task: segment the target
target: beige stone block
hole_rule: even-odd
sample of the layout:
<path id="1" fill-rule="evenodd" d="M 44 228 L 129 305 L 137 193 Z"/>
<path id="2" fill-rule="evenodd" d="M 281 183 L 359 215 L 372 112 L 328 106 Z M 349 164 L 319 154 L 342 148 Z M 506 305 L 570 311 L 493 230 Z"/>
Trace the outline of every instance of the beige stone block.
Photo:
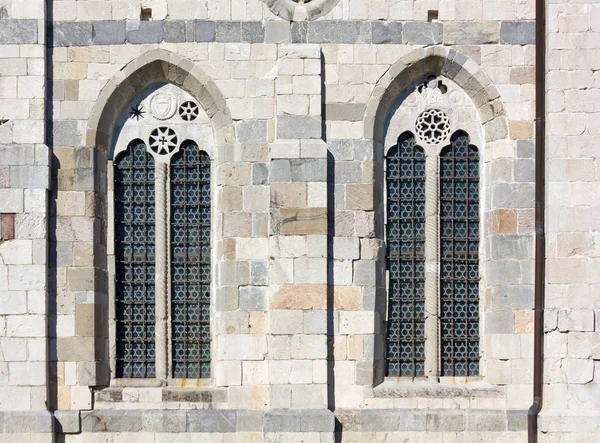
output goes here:
<path id="1" fill-rule="evenodd" d="M 252 409 L 263 410 L 269 408 L 270 402 L 269 397 L 270 399 L 270 386 L 261 385 L 259 386 L 254 386 L 252 394 Z"/>
<path id="2" fill-rule="evenodd" d="M 86 63 L 54 63 L 52 67 L 53 80 L 59 80 L 63 79 L 67 80 L 72 79 L 85 79 L 87 76 L 88 67 Z"/>
<path id="3" fill-rule="evenodd" d="M 265 186 L 247 186 L 243 188 L 243 205 L 244 211 L 249 212 L 264 212 L 268 211 L 270 202 L 269 199 L 270 192 L 269 187 Z"/>
<path id="4" fill-rule="evenodd" d="M 514 312 L 515 318 L 515 323 L 514 327 L 515 329 L 515 333 L 532 333 L 534 325 L 534 312 L 531 310 L 519 310 Z"/>
<path id="5" fill-rule="evenodd" d="M 306 183 L 302 182 L 296 183 L 272 183 L 270 187 L 271 195 L 270 199 L 272 207 L 305 208 L 307 204 L 307 188 Z"/>
<path id="6" fill-rule="evenodd" d="M 533 124 L 528 121 L 509 121 L 509 132 L 512 139 L 529 139 L 533 138 Z"/>
<path id="7" fill-rule="evenodd" d="M 312 309 L 326 309 L 327 301 L 327 285 L 323 284 L 297 284 L 293 285 L 284 285 L 275 290 L 270 302 L 270 309 L 299 309 L 303 310 Z"/>
<path id="8" fill-rule="evenodd" d="M 249 330 L 251 334 L 261 334 L 266 332 L 267 328 L 267 317 L 268 313 L 263 311 L 251 311 L 249 314 Z"/>
<path id="9" fill-rule="evenodd" d="M 360 310 L 362 305 L 362 300 L 361 287 L 357 286 L 342 286 L 336 285 L 334 288 L 334 305 L 336 311 L 353 311 Z"/>
<path id="10" fill-rule="evenodd" d="M 490 217 L 492 226 L 492 234 L 513 234 L 517 232 L 517 211 L 513 209 L 498 209 L 490 213 Z"/>
<path id="11" fill-rule="evenodd" d="M 252 214 L 244 212 L 240 212 L 238 213 L 229 213 L 223 214 L 223 233 L 224 237 L 248 237 L 252 236 Z"/>
<path id="12" fill-rule="evenodd" d="M 272 310 L 268 313 L 269 317 L 269 326 L 268 333 L 279 335 L 284 334 L 298 334 L 303 332 L 303 311 L 299 310 Z"/>
<path id="13" fill-rule="evenodd" d="M 248 260 L 267 259 L 269 256 L 269 240 L 266 238 L 238 238 L 236 241 L 236 255 L 239 260 Z"/>
<path id="14" fill-rule="evenodd" d="M 240 186 L 247 185 L 251 184 L 251 163 L 246 163 L 237 162 L 235 163 L 226 163 L 222 165 L 221 178 L 222 176 L 222 182 L 224 186 Z"/>
<path id="15" fill-rule="evenodd" d="M 360 184 L 349 184 L 345 186 L 345 199 L 346 209 L 355 210 L 373 210 L 373 185 L 369 184 L 368 185 Z"/>
<path id="16" fill-rule="evenodd" d="M 323 235 L 327 234 L 327 208 L 281 208 L 279 212 L 280 233 L 287 235 Z"/>

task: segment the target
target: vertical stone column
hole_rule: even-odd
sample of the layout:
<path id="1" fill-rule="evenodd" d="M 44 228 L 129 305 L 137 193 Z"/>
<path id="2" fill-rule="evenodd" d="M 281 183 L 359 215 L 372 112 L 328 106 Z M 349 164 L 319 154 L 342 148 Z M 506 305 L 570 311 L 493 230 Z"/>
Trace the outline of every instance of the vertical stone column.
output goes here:
<path id="1" fill-rule="evenodd" d="M 271 149 L 270 218 L 269 248 L 271 275 L 271 287 L 268 326 L 269 381 L 271 385 L 271 408 L 282 409 L 325 408 L 327 399 L 327 149 L 322 139 L 321 118 L 321 56 L 319 45 L 280 45 L 278 56 L 278 77 L 276 81 L 276 137 Z"/>
<path id="2" fill-rule="evenodd" d="M 439 374 L 439 360 L 438 343 L 439 321 L 438 310 L 439 302 L 438 297 L 439 259 L 438 240 L 439 236 L 438 207 L 438 173 L 438 155 L 429 153 L 426 157 L 425 210 L 425 229 L 426 233 L 425 250 L 425 331 L 426 335 L 425 348 L 425 375 L 430 378 L 436 380 Z"/>
<path id="3" fill-rule="evenodd" d="M 156 157 L 155 170 L 155 229 L 156 235 L 155 268 L 155 319 L 156 323 L 155 340 L 156 352 L 155 356 L 156 374 L 157 379 L 162 380 L 166 380 L 168 373 L 167 321 L 168 268 L 167 257 L 168 257 L 167 242 L 167 216 L 168 212 L 167 203 L 167 185 L 168 165 Z"/>

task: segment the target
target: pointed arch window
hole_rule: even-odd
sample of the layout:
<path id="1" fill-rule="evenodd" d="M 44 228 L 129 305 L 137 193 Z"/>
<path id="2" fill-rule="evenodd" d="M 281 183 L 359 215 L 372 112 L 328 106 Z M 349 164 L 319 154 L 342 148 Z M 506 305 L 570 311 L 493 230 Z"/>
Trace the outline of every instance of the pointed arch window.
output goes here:
<path id="1" fill-rule="evenodd" d="M 408 132 L 401 134 L 396 145 L 386 153 L 386 256 L 388 295 L 386 375 L 411 377 L 430 376 L 479 376 L 479 153 L 477 148 L 470 144 L 467 133 L 459 131 L 451 136 L 449 144 L 440 149 L 435 146 L 419 146 L 414 135 Z"/>
<path id="2" fill-rule="evenodd" d="M 211 281 L 211 164 L 209 156 L 192 141 L 185 141 L 178 146 L 175 132 L 167 127 L 160 127 L 150 133 L 149 147 L 141 140 L 132 141 L 125 151 L 117 155 L 113 163 L 114 191 L 115 308 L 116 330 L 116 376 L 120 378 L 205 378 L 211 375 L 210 293 Z"/>

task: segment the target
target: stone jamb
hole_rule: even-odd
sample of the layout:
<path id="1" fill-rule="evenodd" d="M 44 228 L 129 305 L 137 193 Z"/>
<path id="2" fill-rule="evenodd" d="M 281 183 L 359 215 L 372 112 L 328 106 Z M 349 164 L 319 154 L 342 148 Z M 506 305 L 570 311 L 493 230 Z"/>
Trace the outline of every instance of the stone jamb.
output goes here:
<path id="1" fill-rule="evenodd" d="M 110 198 L 105 206 L 108 223 L 104 223 L 105 228 L 109 224 L 106 231 L 108 260 L 108 295 L 109 313 L 109 362 L 112 374 L 115 370 L 114 349 L 116 337 L 114 302 L 114 234 L 111 229 L 114 216 L 113 193 L 112 158 L 110 154 L 115 126 L 123 109 L 138 93 L 154 83 L 161 82 L 171 83 L 192 95 L 204 110 L 211 121 L 215 143 L 212 154 L 211 176 L 215 177 L 216 158 L 223 158 L 226 152 L 231 150 L 235 138 L 231 115 L 224 98 L 213 80 L 191 61 L 174 53 L 161 49 L 155 49 L 131 61 L 108 82 L 101 92 L 90 115 L 86 137 L 86 146 L 103 153 L 106 163 L 107 189 L 99 189 L 103 179 L 95 174 L 97 198 L 103 199 L 102 194 Z M 165 380 L 153 379 L 118 379 L 111 377 L 109 385 L 141 387 L 160 386 L 170 378 L 167 373 Z M 216 270 L 216 248 L 212 246 L 213 253 L 211 302 L 214 306 Z M 214 184 L 211 191 L 213 206 L 213 223 L 216 227 L 216 216 L 219 210 L 216 205 Z M 197 385 L 204 386 L 212 384 L 212 379 L 198 380 Z M 210 327 L 213 335 L 211 354 L 214 355 L 214 334 L 216 328 Z M 95 256 L 95 262 L 100 263 L 107 261 Z M 211 234 L 211 241 L 214 245 L 217 239 Z M 97 385 L 104 385 L 106 380 L 100 380 Z M 101 170 L 106 165 L 99 165 Z M 166 225 L 167 233 L 171 230 Z M 167 317 L 170 310 L 167 306 Z M 168 329 L 165 340 L 168 338 Z"/>
<path id="2" fill-rule="evenodd" d="M 491 80 L 479 65 L 456 50 L 441 46 L 433 46 L 426 48 L 419 48 L 409 53 L 393 64 L 377 83 L 367 104 L 363 122 L 364 126 L 363 138 L 373 140 L 375 162 L 374 181 L 374 208 L 380 208 L 380 214 L 376 214 L 376 237 L 383 238 L 385 229 L 384 203 L 386 199 L 385 187 L 379 184 L 384 183 L 383 168 L 379 166 L 385 157 L 385 137 L 387 130 L 386 114 L 400 95 L 416 81 L 432 74 L 448 78 L 458 85 L 472 101 L 480 119 L 483 136 L 476 134 L 468 134 L 477 141 L 476 145 L 481 154 L 480 162 L 483 167 L 485 145 L 508 138 L 508 123 L 505 110 L 498 91 Z M 426 280 L 426 310 L 435 317 L 435 326 L 432 321 L 426 323 L 427 335 L 437 337 L 439 332 L 437 322 L 439 269 L 434 272 L 435 278 L 435 308 L 433 308 L 431 292 L 433 287 L 431 275 Z M 438 343 L 427 345 L 426 341 L 426 360 L 435 352 L 435 368 L 426 363 L 426 375 L 439 382 L 444 383 L 448 377 L 439 377 L 437 368 L 439 356 Z M 440 150 L 446 145 L 443 144 L 433 150 L 427 146 L 423 146 L 427 155 L 427 177 L 433 176 L 437 177 Z M 436 231 L 434 247 L 431 242 L 426 242 L 426 274 L 432 266 L 439 267 L 439 253 L 437 245 L 437 226 L 434 226 Z M 385 365 L 375 365 L 373 378 L 375 386 L 387 379 L 384 375 Z M 384 281 L 382 290 L 376 291 L 386 300 L 375 305 L 385 309 L 380 318 L 387 318 L 387 285 Z M 478 381 L 484 378 L 484 365 L 480 364 L 480 377 L 452 377 L 453 381 Z M 486 236 L 483 220 L 484 206 L 482 197 L 480 208 L 481 239 Z M 481 327 L 480 349 L 483 350 L 485 329 Z M 385 328 L 381 327 L 381 337 L 374 338 L 385 343 Z M 431 221 L 426 227 L 428 238 L 433 227 Z M 437 214 L 437 181 L 436 184 L 435 214 Z M 480 180 L 485 185 L 485 176 L 481 173 Z M 482 314 L 479 322 L 483 326 L 484 317 Z M 392 378 L 396 381 L 407 381 L 403 379 Z M 480 263 L 485 258 L 480 254 Z M 435 169 L 435 176 L 429 169 Z M 426 211 L 431 210 L 426 204 Z"/>

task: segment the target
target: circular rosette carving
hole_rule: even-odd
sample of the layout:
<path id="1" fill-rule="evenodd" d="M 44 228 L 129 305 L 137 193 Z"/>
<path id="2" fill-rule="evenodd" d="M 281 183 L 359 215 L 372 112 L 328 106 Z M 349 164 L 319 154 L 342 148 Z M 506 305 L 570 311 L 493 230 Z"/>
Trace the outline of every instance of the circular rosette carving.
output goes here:
<path id="1" fill-rule="evenodd" d="M 448 116 L 442 111 L 435 109 L 428 109 L 419 115 L 416 122 L 416 132 L 423 142 L 430 144 L 438 144 L 446 140 L 450 133 L 450 122 Z"/>
<path id="2" fill-rule="evenodd" d="M 167 156 L 175 152 L 177 148 L 178 139 L 174 130 L 167 127 L 158 127 L 151 132 L 149 139 L 149 145 L 150 149 L 155 155 L 162 156 Z"/>
<path id="3" fill-rule="evenodd" d="M 151 111 L 153 116 L 157 119 L 162 120 L 166 120 L 172 117 L 175 113 L 177 109 L 177 101 L 175 97 L 171 94 L 167 93 L 158 93 L 151 99 L 150 106 Z"/>
<path id="4" fill-rule="evenodd" d="M 198 105 L 191 101 L 185 101 L 179 108 L 179 114 L 181 118 L 185 121 L 191 121 L 195 120 L 198 116 L 199 110 Z"/>

